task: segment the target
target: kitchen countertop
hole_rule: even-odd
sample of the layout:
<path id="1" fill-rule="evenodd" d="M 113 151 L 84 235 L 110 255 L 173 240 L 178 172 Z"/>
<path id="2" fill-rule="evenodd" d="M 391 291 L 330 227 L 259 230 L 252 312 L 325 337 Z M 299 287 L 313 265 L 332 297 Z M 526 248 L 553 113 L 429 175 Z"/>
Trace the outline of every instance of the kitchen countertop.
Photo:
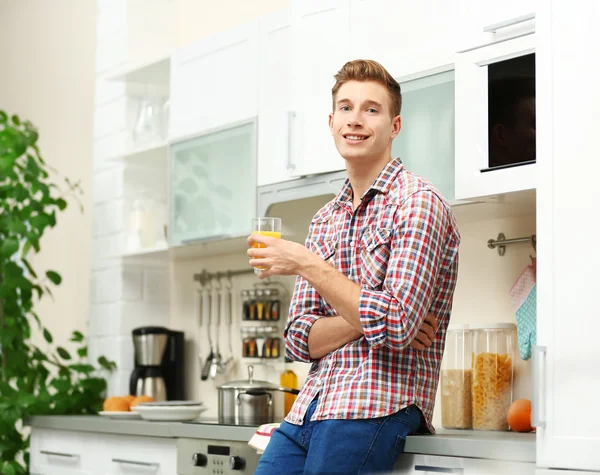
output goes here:
<path id="1" fill-rule="evenodd" d="M 534 463 L 536 455 L 536 433 L 528 433 L 449 430 L 441 429 L 434 435 L 415 435 L 407 437 L 405 452 L 410 453 L 433 455 L 475 458 Z M 183 438 L 212 439 L 239 441 L 248 441 L 255 432 L 255 428 L 213 424 L 208 420 L 203 424 L 202 419 L 197 423 L 163 422 L 152 422 L 140 420 L 120 420 L 110 419 L 100 416 L 34 416 L 29 422 L 32 427 L 62 430 L 68 430 L 126 435 Z"/>

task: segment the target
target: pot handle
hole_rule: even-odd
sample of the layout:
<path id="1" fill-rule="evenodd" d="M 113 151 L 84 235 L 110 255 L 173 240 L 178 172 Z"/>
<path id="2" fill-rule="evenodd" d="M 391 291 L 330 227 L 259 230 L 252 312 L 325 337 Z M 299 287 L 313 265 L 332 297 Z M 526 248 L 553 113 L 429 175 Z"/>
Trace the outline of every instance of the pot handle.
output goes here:
<path id="1" fill-rule="evenodd" d="M 297 389 L 288 388 L 282 387 L 280 387 L 276 389 L 276 390 L 288 393 L 295 395 L 297 395 L 301 392 Z"/>
<path id="2" fill-rule="evenodd" d="M 268 395 L 269 399 L 268 406 L 272 406 L 273 402 L 273 398 L 271 394 L 269 392 L 258 390 L 250 390 L 246 391 L 242 391 L 238 393 L 236 403 L 237 401 L 237 405 L 241 405 L 240 395 L 241 396 L 245 394 L 252 396 L 257 396 Z"/>

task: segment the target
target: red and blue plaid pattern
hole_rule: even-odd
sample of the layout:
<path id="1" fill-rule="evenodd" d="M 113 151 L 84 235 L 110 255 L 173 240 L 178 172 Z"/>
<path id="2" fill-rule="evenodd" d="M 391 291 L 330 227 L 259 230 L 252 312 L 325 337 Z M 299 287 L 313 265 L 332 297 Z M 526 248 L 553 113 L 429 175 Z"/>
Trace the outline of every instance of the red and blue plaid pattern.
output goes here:
<path id="1" fill-rule="evenodd" d="M 309 403 L 319 394 L 319 401 L 312 420 L 378 418 L 394 413 L 411 404 L 416 404 L 422 409 L 430 430 L 434 431 L 431 422 L 446 334 L 457 276 L 459 236 L 452 208 L 432 185 L 404 168 L 399 158 L 388 164 L 365 194 L 354 213 L 352 207 L 352 190 L 348 181 L 335 199 L 324 206 L 313 218 L 306 242 L 308 248 L 362 287 L 359 309 L 365 335 L 316 361 L 309 359 L 308 336 L 312 325 L 317 319 L 337 315 L 336 311 L 301 277 L 297 278 L 285 333 L 286 355 L 293 360 L 313 363 L 306 381 L 286 421 L 295 424 L 302 424 Z M 409 346 L 429 311 L 437 316 L 438 330 L 431 348 L 416 351 Z"/>

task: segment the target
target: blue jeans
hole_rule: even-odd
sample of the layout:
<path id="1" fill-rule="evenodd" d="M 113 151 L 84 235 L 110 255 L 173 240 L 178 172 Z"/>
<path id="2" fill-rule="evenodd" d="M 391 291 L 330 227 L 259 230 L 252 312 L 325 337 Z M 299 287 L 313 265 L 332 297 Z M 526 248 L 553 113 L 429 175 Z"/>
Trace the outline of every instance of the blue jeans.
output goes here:
<path id="1" fill-rule="evenodd" d="M 289 475 L 364 474 L 390 471 L 404 448 L 406 436 L 419 430 L 422 420 L 422 414 L 416 406 L 410 406 L 392 415 L 374 419 L 309 421 L 316 408 L 317 398 L 309 404 L 302 426 L 284 423 L 273 433 L 270 441 L 259 462 L 255 475 Z"/>

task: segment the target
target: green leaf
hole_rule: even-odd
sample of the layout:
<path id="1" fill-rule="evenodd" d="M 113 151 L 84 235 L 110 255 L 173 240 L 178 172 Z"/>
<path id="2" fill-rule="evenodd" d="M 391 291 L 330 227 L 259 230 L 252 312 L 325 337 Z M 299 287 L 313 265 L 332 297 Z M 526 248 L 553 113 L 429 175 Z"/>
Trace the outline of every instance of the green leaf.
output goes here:
<path id="1" fill-rule="evenodd" d="M 3 467 L 2 472 L 2 474 L 5 475 L 16 475 L 17 473 L 16 468 L 15 470 L 14 466 L 9 463 L 8 463 Z"/>
<path id="2" fill-rule="evenodd" d="M 59 197 L 56 201 L 56 204 L 62 212 L 63 211 L 67 208 L 67 203 L 64 199 L 60 198 Z"/>
<path id="3" fill-rule="evenodd" d="M 4 241 L 0 249 L 0 254 L 3 256 L 8 257 L 14 254 L 18 250 L 19 246 L 17 239 L 11 237 L 5 240 Z"/>
<path id="4" fill-rule="evenodd" d="M 40 214 L 30 218 L 30 223 L 32 227 L 36 228 L 39 232 L 40 236 L 43 232 L 44 228 L 50 224 L 50 220 L 48 216 L 44 214 Z"/>
<path id="5" fill-rule="evenodd" d="M 61 392 L 66 392 L 70 388 L 71 384 L 69 380 L 63 379 L 57 379 L 55 378 L 51 383 L 50 385 L 56 389 Z"/>
<path id="6" fill-rule="evenodd" d="M 80 358 L 84 358 L 88 356 L 88 352 L 87 347 L 82 347 L 77 350 L 78 355 Z"/>
<path id="7" fill-rule="evenodd" d="M 44 338 L 48 343 L 52 343 L 53 342 L 53 338 L 49 331 L 45 328 L 44 327 L 43 334 Z"/>
<path id="8" fill-rule="evenodd" d="M 62 280 L 61 275 L 54 271 L 48 271 L 47 270 L 46 275 L 55 285 L 60 285 L 60 284 Z"/>
<path id="9" fill-rule="evenodd" d="M 84 336 L 81 332 L 77 331 L 73 331 L 70 341 L 75 342 L 81 342 L 84 340 Z"/>
<path id="10" fill-rule="evenodd" d="M 57 352 L 61 358 L 65 360 L 69 360 L 71 359 L 71 355 L 70 354 L 67 350 L 62 347 L 57 347 Z"/>
<path id="11" fill-rule="evenodd" d="M 92 365 L 86 364 L 73 364 L 69 366 L 72 370 L 77 372 L 79 373 L 88 374 L 92 373 L 95 369 Z"/>
<path id="12" fill-rule="evenodd" d="M 109 371 L 113 371 L 117 367 L 115 363 L 111 361 L 107 360 L 108 359 L 104 356 L 100 356 L 98 359 L 98 363 L 105 369 Z"/>
<path id="13" fill-rule="evenodd" d="M 8 119 L 8 115 L 4 111 L 0 110 L 0 123 L 6 124 L 4 123 L 6 123 Z"/>
<path id="14" fill-rule="evenodd" d="M 21 124 L 21 122 L 18 116 L 17 115 L 13 115 L 12 118 L 13 123 L 17 126 L 20 126 Z"/>
<path id="15" fill-rule="evenodd" d="M 12 169 L 14 166 L 15 161 L 15 157 L 11 155 L 6 155 L 6 153 L 2 155 L 4 156 L 0 156 L 0 170 L 5 172 Z"/>
<path id="16" fill-rule="evenodd" d="M 8 228 L 9 232 L 13 234 L 25 234 L 27 231 L 27 227 L 22 221 L 15 219 L 9 223 Z"/>

